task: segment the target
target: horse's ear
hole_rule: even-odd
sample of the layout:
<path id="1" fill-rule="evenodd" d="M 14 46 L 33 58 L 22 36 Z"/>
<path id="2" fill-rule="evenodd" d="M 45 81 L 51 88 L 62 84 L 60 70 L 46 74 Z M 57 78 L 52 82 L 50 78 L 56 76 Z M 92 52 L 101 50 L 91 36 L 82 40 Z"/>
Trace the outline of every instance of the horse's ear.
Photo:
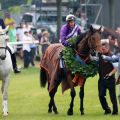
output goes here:
<path id="1" fill-rule="evenodd" d="M 100 29 L 99 27 L 98 32 L 101 32 L 102 28 L 102 26 L 100 26 Z"/>
<path id="2" fill-rule="evenodd" d="M 92 25 L 90 27 L 90 31 L 93 32 L 94 32 L 94 29 Z"/>

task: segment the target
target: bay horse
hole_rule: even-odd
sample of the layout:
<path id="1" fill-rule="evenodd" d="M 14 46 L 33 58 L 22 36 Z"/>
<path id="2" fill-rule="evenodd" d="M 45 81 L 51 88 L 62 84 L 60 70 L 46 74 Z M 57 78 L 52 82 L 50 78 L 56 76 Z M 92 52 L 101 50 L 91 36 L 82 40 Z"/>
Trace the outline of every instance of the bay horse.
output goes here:
<path id="1" fill-rule="evenodd" d="M 48 107 L 48 113 L 51 113 L 52 111 L 56 114 L 58 113 L 57 108 L 55 104 L 54 98 L 55 94 L 57 91 L 57 89 L 61 82 L 64 88 L 63 93 L 65 89 L 66 88 L 70 88 L 71 92 L 70 91 L 71 99 L 70 106 L 67 113 L 69 115 L 73 115 L 74 97 L 75 99 L 76 93 L 74 87 L 75 87 L 72 81 L 73 75 L 70 70 L 66 69 L 66 75 L 62 74 L 65 73 L 61 70 L 59 62 L 60 62 L 60 54 L 62 50 L 64 47 L 62 44 L 59 43 L 53 44 L 48 47 L 40 63 L 40 69 L 41 67 L 40 74 L 40 82 L 42 87 L 45 87 L 47 80 L 48 82 L 48 88 L 50 99 L 50 101 Z M 85 57 L 84 59 L 88 58 L 89 55 L 91 50 L 100 51 L 101 53 L 101 39 L 100 32 L 101 28 L 100 28 L 97 30 L 95 29 L 91 26 L 89 31 L 80 35 L 76 43 L 76 47 L 74 48 L 77 52 L 80 57 L 84 56 Z M 83 103 L 84 95 L 84 87 L 86 79 L 85 77 L 82 86 L 80 86 L 80 89 L 79 96 L 81 100 L 80 105 L 80 110 L 82 116 L 84 113 Z M 69 86 L 66 86 L 67 85 Z"/>
<path id="2" fill-rule="evenodd" d="M 6 116 L 8 115 L 8 107 L 7 102 L 8 104 L 8 89 L 10 78 L 10 74 L 13 69 L 12 67 L 12 63 L 10 54 L 8 50 L 7 49 L 6 33 L 6 32 L 8 28 L 7 26 L 5 29 L 0 28 L 0 80 L 2 80 L 2 85 L 1 89 L 2 93 L 2 107 L 3 115 Z"/>

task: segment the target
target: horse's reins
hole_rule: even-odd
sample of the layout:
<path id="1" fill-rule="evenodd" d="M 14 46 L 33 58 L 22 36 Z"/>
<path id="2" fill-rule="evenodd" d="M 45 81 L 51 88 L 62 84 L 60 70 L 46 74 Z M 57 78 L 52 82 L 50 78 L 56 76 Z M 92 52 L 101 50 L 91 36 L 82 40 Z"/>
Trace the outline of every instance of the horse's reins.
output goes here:
<path id="1" fill-rule="evenodd" d="M 86 62 L 89 58 L 90 57 L 83 54 L 78 53 L 77 50 L 74 49 L 75 53 L 80 56 L 87 57 L 82 61 Z"/>

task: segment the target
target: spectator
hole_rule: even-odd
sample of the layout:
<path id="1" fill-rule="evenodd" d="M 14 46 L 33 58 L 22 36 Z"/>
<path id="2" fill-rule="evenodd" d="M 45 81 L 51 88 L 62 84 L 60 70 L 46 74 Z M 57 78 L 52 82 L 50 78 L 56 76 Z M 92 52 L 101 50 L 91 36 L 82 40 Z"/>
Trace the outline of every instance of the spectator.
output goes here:
<path id="1" fill-rule="evenodd" d="M 28 68 L 29 67 L 30 59 L 30 53 L 31 49 L 30 48 L 30 44 L 26 43 L 24 43 L 23 46 L 23 52 L 24 64 L 24 68 Z M 28 31 L 26 31 L 24 32 L 23 41 L 26 42 L 31 40 L 31 36 L 30 38 Z"/>
<path id="2" fill-rule="evenodd" d="M 120 33 L 120 27 L 117 27 L 116 31 L 119 35 Z"/>
<path id="3" fill-rule="evenodd" d="M 86 30 L 87 28 L 87 23 L 88 19 L 86 14 L 84 13 L 82 13 L 81 16 L 80 20 L 81 24 L 81 27 L 82 31 Z"/>
<path id="4" fill-rule="evenodd" d="M 49 32 L 48 31 L 44 31 L 42 34 L 41 40 L 40 43 L 42 46 L 42 54 L 44 54 L 47 48 L 50 44 L 49 39 Z"/>
<path id="5" fill-rule="evenodd" d="M 111 35 L 108 36 L 109 43 L 111 50 L 114 54 L 116 54 L 120 52 L 120 50 L 118 46 L 118 42 L 117 41 L 119 40 L 115 39 L 117 38 Z"/>
<path id="6" fill-rule="evenodd" d="M 26 22 L 24 27 L 24 31 L 25 31 L 29 32 L 30 31 L 32 26 L 27 22 Z"/>
<path id="7" fill-rule="evenodd" d="M 24 23 L 20 23 L 20 27 L 18 28 L 16 33 L 17 35 L 17 40 L 19 41 L 23 41 L 24 31 L 24 25 L 25 27 Z M 19 44 L 21 45 L 18 45 L 18 49 L 20 58 L 22 59 L 23 57 L 23 44 Z"/>
<path id="8" fill-rule="evenodd" d="M 31 45 L 30 43 L 30 50 L 31 48 L 30 55 L 30 62 L 33 67 L 35 65 L 34 61 L 36 52 L 36 46 L 33 42 Z M 33 36 L 33 35 L 32 31 L 29 31 L 29 35 L 34 43 L 35 39 Z"/>
<path id="9" fill-rule="evenodd" d="M 17 24 L 13 23 L 12 28 L 8 31 L 9 41 L 12 42 L 17 42 L 16 27 L 16 25 Z M 16 53 L 16 45 L 11 45 L 15 51 Z"/>
<path id="10" fill-rule="evenodd" d="M 14 25 L 15 21 L 12 17 L 11 19 L 11 16 L 9 12 L 6 12 L 5 15 L 5 20 L 4 21 L 6 26 L 10 25 L 9 26 L 9 29 L 13 28 L 13 23 Z"/>

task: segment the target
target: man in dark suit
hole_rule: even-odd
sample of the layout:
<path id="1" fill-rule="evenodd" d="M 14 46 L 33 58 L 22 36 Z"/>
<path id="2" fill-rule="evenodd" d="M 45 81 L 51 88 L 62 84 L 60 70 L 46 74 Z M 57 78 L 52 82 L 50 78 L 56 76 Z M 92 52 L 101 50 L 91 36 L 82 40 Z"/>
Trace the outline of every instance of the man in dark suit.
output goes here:
<path id="1" fill-rule="evenodd" d="M 99 99 L 102 107 L 105 112 L 104 114 L 110 114 L 111 112 L 110 106 L 109 108 L 105 95 L 106 97 L 106 91 L 108 88 L 110 96 L 110 97 L 112 104 L 113 110 L 112 115 L 117 115 L 118 113 L 118 108 L 116 96 L 115 78 L 115 73 L 117 70 L 117 68 L 111 63 L 107 61 L 103 60 L 102 56 L 101 55 L 100 53 L 99 56 L 99 79 L 98 83 Z M 109 50 L 109 46 L 108 44 L 104 44 L 102 45 L 103 53 L 104 54 L 109 56 L 111 55 L 111 51 Z"/>
<path id="2" fill-rule="evenodd" d="M 12 53 L 10 48 L 8 46 L 7 48 L 10 53 L 13 67 L 14 71 L 14 73 L 20 73 L 20 71 L 17 67 L 16 57 L 15 53 Z M 4 20 L 0 18 L 0 26 L 3 28 L 1 29 L 5 29 L 5 25 Z"/>

